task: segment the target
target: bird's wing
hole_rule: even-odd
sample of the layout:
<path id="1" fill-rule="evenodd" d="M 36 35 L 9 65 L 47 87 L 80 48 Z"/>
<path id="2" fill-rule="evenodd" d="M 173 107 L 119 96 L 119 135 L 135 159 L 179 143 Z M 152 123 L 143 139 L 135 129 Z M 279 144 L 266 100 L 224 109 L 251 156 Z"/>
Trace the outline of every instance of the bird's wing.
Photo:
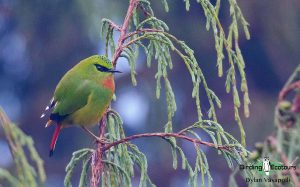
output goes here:
<path id="1" fill-rule="evenodd" d="M 54 98 L 52 98 L 49 103 L 46 107 L 44 113 L 41 114 L 40 118 L 46 117 L 45 116 L 48 110 L 53 108 L 55 106 L 56 102 L 55 100 L 54 102 Z"/>
<path id="2" fill-rule="evenodd" d="M 79 77 L 74 76 L 70 76 L 70 74 L 66 74 L 57 86 L 54 95 L 54 99 L 56 102 L 56 104 L 54 108 L 50 117 L 50 119 L 56 121 L 60 121 L 66 116 L 78 110 L 83 107 L 87 104 L 89 95 L 90 95 L 92 90 L 91 87 L 93 84 L 90 80 L 82 79 Z M 51 115 L 52 117 L 54 119 L 51 119 Z"/>

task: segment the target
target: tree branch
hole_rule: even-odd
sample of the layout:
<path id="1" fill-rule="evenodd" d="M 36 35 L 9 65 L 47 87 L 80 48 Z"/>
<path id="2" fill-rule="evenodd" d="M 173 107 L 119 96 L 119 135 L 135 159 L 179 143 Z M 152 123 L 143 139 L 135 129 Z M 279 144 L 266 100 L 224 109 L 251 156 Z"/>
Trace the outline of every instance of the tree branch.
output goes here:
<path id="1" fill-rule="evenodd" d="M 134 139 L 145 137 L 162 137 L 160 138 L 173 137 L 182 139 L 198 144 L 205 145 L 211 147 L 213 147 L 217 149 L 221 149 L 230 151 L 230 145 L 217 145 L 217 147 L 214 143 L 202 141 L 198 139 L 193 138 L 183 135 L 179 133 L 145 133 L 143 134 L 139 134 L 130 136 L 125 138 L 111 143 L 107 145 L 103 148 L 103 150 L 107 150 L 111 148 L 112 147 L 116 146 L 119 144 L 124 143 L 130 141 Z"/>
<path id="2" fill-rule="evenodd" d="M 120 31 L 120 36 L 118 42 L 117 48 L 113 56 L 112 60 L 112 64 L 115 66 L 116 66 L 116 62 L 117 60 L 120 56 L 123 50 L 122 46 L 126 39 L 126 34 L 129 24 L 130 18 L 131 18 L 133 14 L 133 10 L 135 9 L 138 4 L 138 0 L 130 0 L 130 3 L 128 8 L 127 13 L 121 28 Z"/>
<path id="3" fill-rule="evenodd" d="M 129 24 L 130 18 L 131 18 L 133 14 L 133 10 L 135 9 L 138 4 L 138 0 L 130 0 L 130 3 L 128 8 L 127 13 L 121 28 L 113 22 L 109 21 L 109 25 L 120 32 L 120 36 L 118 40 L 118 43 L 117 48 L 114 54 L 112 59 L 112 63 L 115 68 L 117 60 L 119 58 L 121 54 L 123 49 L 122 46 L 126 39 L 126 34 Z M 92 156 L 91 168 L 92 176 L 90 180 L 90 186 L 93 187 L 97 187 L 99 183 L 101 175 L 103 171 L 104 166 L 103 163 L 103 155 L 105 151 L 104 147 L 106 145 L 100 142 L 97 142 L 97 149 L 93 155 Z M 99 137 L 100 139 L 104 139 L 106 123 L 107 112 L 103 116 L 103 117 L 99 123 Z"/>
<path id="4" fill-rule="evenodd" d="M 146 17 L 151 17 L 152 16 L 151 13 L 148 12 L 142 4 L 138 4 L 138 6 L 143 12 Z"/>
<path id="5" fill-rule="evenodd" d="M 276 150 L 279 155 L 285 166 L 288 166 L 290 164 L 288 159 L 286 155 L 281 151 L 277 148 L 278 143 L 276 138 L 272 136 L 271 135 L 268 139 L 268 140 L 272 146 L 276 147 Z M 296 187 L 300 186 L 300 183 L 298 179 L 297 174 L 295 170 L 291 169 L 292 170 L 288 170 L 291 176 L 293 182 Z"/>
<path id="6" fill-rule="evenodd" d="M 122 31 L 121 30 L 120 26 L 116 24 L 110 20 L 107 20 L 107 22 L 108 22 L 110 27 L 118 31 Z"/>
<path id="7" fill-rule="evenodd" d="M 294 82 L 284 87 L 280 92 L 278 101 L 281 102 L 279 101 L 283 101 L 287 94 L 291 91 L 296 89 L 300 89 L 300 80 L 295 82 Z"/>
<path id="8" fill-rule="evenodd" d="M 125 37 L 125 39 L 127 39 L 133 36 L 134 35 L 146 32 L 163 32 L 164 34 L 164 31 L 162 30 L 157 29 L 145 28 L 146 29 L 141 29 L 128 33 Z"/>
<path id="9" fill-rule="evenodd" d="M 105 152 L 104 149 L 105 144 L 101 143 L 102 142 L 97 141 L 97 148 L 95 152 L 93 153 L 92 157 L 91 168 L 92 176 L 90 180 L 90 186 L 93 187 L 97 187 L 99 183 L 100 177 L 103 170 L 103 153 Z M 103 118 L 100 120 L 99 125 L 99 138 L 102 139 L 103 139 L 105 134 L 106 120 L 106 113 L 105 113 Z"/>

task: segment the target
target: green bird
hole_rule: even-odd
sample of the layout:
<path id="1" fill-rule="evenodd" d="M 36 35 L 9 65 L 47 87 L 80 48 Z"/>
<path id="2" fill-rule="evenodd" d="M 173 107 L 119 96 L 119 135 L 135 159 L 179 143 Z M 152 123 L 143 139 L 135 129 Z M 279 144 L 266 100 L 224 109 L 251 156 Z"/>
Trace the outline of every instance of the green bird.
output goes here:
<path id="1" fill-rule="evenodd" d="M 104 56 L 94 55 L 81 61 L 66 73 L 59 82 L 55 90 L 53 97 L 50 102 L 50 104 L 46 107 L 45 111 L 52 109 L 49 119 L 45 127 L 55 123 L 57 124 L 51 141 L 49 157 L 51 157 L 53 154 L 58 136 L 61 129 L 68 126 L 79 126 L 88 131 L 87 127 L 94 125 L 102 118 L 112 99 L 114 92 L 115 92 L 114 73 L 120 73 L 120 71 L 114 70 L 113 65 L 109 59 Z M 45 112 L 40 117 L 42 118 L 45 116 Z"/>

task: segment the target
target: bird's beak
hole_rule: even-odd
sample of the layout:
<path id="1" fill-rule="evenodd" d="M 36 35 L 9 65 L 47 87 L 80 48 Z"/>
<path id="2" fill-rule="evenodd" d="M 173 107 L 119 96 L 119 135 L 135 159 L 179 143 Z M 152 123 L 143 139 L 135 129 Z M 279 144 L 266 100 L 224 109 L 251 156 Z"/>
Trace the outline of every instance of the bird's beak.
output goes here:
<path id="1" fill-rule="evenodd" d="M 110 70 L 107 72 L 116 73 L 123 73 L 121 71 L 115 70 Z"/>

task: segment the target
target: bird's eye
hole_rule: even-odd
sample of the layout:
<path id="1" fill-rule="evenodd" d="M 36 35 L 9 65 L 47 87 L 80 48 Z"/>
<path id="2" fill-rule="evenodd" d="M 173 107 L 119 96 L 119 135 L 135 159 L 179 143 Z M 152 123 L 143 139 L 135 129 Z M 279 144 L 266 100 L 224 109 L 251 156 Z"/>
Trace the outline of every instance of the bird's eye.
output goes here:
<path id="1" fill-rule="evenodd" d="M 95 64 L 96 67 L 98 71 L 104 72 L 108 72 L 109 70 L 109 69 L 105 67 L 98 64 Z"/>

